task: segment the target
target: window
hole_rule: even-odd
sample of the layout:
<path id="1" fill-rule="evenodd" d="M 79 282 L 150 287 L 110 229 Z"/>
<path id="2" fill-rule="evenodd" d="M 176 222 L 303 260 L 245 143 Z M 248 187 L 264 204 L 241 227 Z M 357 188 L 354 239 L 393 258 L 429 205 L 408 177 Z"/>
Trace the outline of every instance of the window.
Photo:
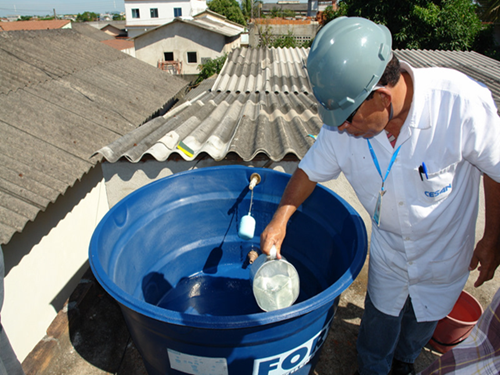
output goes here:
<path id="1" fill-rule="evenodd" d="M 174 17 L 181 17 L 182 15 L 182 8 L 174 8 Z"/>
<path id="2" fill-rule="evenodd" d="M 187 62 L 190 63 L 197 63 L 197 53 L 195 52 L 187 52 Z"/>
<path id="3" fill-rule="evenodd" d="M 133 10 L 132 8 L 132 18 L 140 18 L 139 8 L 138 10 L 138 8 L 134 8 Z"/>
<path id="4" fill-rule="evenodd" d="M 172 52 L 164 52 L 164 60 L 167 61 L 173 61 L 174 59 L 174 53 Z"/>
<path id="5" fill-rule="evenodd" d="M 150 10 L 150 14 L 151 18 L 158 18 L 158 8 L 151 8 Z"/>

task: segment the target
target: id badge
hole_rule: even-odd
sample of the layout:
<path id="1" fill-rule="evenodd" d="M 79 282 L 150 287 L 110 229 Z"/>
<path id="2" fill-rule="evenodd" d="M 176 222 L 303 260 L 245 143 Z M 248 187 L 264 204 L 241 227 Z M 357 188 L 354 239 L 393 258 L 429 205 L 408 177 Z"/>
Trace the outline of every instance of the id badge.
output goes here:
<path id="1" fill-rule="evenodd" d="M 380 224 L 380 217 L 382 202 L 382 198 L 386 191 L 385 190 L 381 190 L 379 193 L 378 199 L 377 200 L 375 209 L 373 217 L 373 219 L 377 226 L 381 225 Z"/>

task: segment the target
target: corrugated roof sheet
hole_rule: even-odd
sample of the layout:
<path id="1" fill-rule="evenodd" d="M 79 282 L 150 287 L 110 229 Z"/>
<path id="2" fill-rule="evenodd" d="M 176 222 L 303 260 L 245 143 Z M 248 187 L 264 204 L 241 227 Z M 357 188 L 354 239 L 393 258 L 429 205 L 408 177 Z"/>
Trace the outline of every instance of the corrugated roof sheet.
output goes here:
<path id="1" fill-rule="evenodd" d="M 445 67 L 455 69 L 488 86 L 498 107 L 500 108 L 500 61 L 488 57 L 473 51 L 444 51 L 422 50 L 396 50 L 394 52 L 400 60 L 406 61 L 415 67 Z"/>
<path id="2" fill-rule="evenodd" d="M 149 154 L 161 161 L 166 160 L 172 153 L 181 155 L 185 160 L 192 160 L 204 152 L 216 160 L 223 160 L 229 152 L 236 154 L 246 161 L 251 160 L 258 154 L 263 154 L 276 162 L 289 154 L 301 159 L 314 141 L 308 134 L 317 134 L 322 124 L 317 114 L 317 104 L 309 89 L 309 85 L 303 66 L 308 53 L 308 49 L 255 49 L 243 48 L 234 50 L 228 57 L 222 70 L 211 90 L 204 91 L 199 96 L 167 113 L 162 117 L 153 120 L 98 151 L 113 163 L 123 156 L 133 162 L 138 162 L 145 155 Z M 176 147 L 180 144 L 186 150 L 192 150 L 192 154 L 186 153 Z"/>
<path id="3" fill-rule="evenodd" d="M 312 94 L 304 68 L 309 49 L 256 49 L 242 48 L 233 50 L 211 89 L 203 91 L 196 97 L 158 118 L 151 121 L 98 151 L 111 163 L 123 157 L 132 162 L 138 162 L 147 154 L 162 162 L 173 154 L 179 154 L 186 160 L 191 160 L 204 153 L 216 160 L 221 160 L 233 152 L 247 162 L 259 154 L 265 155 L 275 162 L 289 154 L 301 159 L 314 141 L 308 134 L 317 135 L 322 124 L 317 112 L 317 104 Z M 492 91 L 496 102 L 499 107 L 498 93 L 500 89 L 500 62 L 474 52 L 398 50 L 395 54 L 415 67 L 438 66 L 455 68 L 486 84 Z M 187 153 L 182 150 L 193 151 Z"/>
<path id="4" fill-rule="evenodd" d="M 72 25 L 72 29 L 73 29 L 79 32 L 84 35 L 96 40 L 100 41 L 111 40 L 115 40 L 114 36 L 108 34 L 103 31 L 92 26 L 88 23 L 80 22 L 73 22 Z"/>
<path id="5" fill-rule="evenodd" d="M 0 37 L 0 74 L 2 81 L 0 88 L 0 191 L 0 243 L 7 243 L 15 232 L 23 229 L 26 223 L 53 202 L 97 163 L 100 159 L 91 156 L 95 150 L 126 134 L 148 120 L 186 86 L 186 82 L 72 30 L 61 30 L 1 32 Z"/>

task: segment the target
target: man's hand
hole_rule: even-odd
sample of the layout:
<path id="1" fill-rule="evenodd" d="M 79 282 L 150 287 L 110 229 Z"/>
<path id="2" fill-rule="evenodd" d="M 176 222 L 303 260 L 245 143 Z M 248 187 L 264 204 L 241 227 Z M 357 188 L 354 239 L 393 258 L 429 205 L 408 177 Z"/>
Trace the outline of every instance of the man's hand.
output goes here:
<path id="1" fill-rule="evenodd" d="M 280 225 L 272 220 L 262 233 L 260 237 L 261 251 L 265 254 L 269 255 L 271 249 L 273 245 L 276 246 L 277 255 L 276 253 L 277 259 L 281 259 L 281 246 L 285 237 L 286 233 L 286 224 L 284 227 Z"/>
<path id="2" fill-rule="evenodd" d="M 494 276 L 495 271 L 500 264 L 500 249 L 499 244 L 495 241 L 490 241 L 483 237 L 477 244 L 473 254 L 469 268 L 469 270 L 474 270 L 479 265 L 478 272 L 479 270 L 479 275 L 473 287 L 479 287 L 485 282 L 492 279 Z"/>
<path id="3" fill-rule="evenodd" d="M 476 287 L 481 286 L 484 282 L 493 279 L 496 268 L 500 265 L 500 184 L 495 181 L 485 174 L 483 178 L 485 197 L 485 229 L 483 238 L 477 244 L 470 263 L 469 270 L 474 270 L 479 264 L 479 276 L 474 285 Z"/>

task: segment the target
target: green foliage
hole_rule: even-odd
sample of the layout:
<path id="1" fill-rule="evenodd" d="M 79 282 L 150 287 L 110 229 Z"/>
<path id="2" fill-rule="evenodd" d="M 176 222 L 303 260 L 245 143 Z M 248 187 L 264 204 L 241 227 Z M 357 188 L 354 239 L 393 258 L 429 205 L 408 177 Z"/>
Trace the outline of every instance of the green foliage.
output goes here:
<path id="1" fill-rule="evenodd" d="M 500 0 L 477 0 L 478 6 L 478 14 L 482 21 L 496 23 L 500 22 Z"/>
<path id="2" fill-rule="evenodd" d="M 262 26 L 258 26 L 258 31 L 260 39 L 258 47 L 266 47 L 270 46 L 273 38 L 272 29 L 273 28 L 269 26 L 264 28 Z"/>
<path id="3" fill-rule="evenodd" d="M 113 15 L 113 21 L 118 21 L 125 20 L 125 16 L 117 13 L 116 13 L 114 14 Z"/>
<path id="4" fill-rule="evenodd" d="M 349 0 L 344 0 L 347 7 L 347 15 L 352 16 L 359 16 L 367 18 L 377 23 L 386 25 L 393 34 L 393 49 L 431 49 L 454 50 L 467 50 L 471 48 L 477 35 L 481 29 L 481 22 L 475 11 L 476 7 L 471 0 L 437 0 L 433 1 L 423 0 L 404 1 L 394 0 L 379 1 Z"/>
<path id="5" fill-rule="evenodd" d="M 211 11 L 215 12 L 224 16 L 231 21 L 245 26 L 246 22 L 239 4 L 236 0 L 212 0 L 207 3 L 208 7 Z"/>
<path id="6" fill-rule="evenodd" d="M 289 9 L 285 9 L 274 7 L 273 8 L 270 13 L 271 14 L 271 18 L 284 18 L 288 17 L 291 18 L 295 18 L 296 15 L 294 11 Z"/>
<path id="7" fill-rule="evenodd" d="M 272 27 L 267 27 L 263 30 L 260 26 L 259 31 L 260 39 L 259 48 L 265 47 L 284 48 L 293 48 L 300 47 L 307 48 L 311 46 L 312 40 L 307 41 L 302 43 L 298 43 L 292 31 L 288 31 L 288 35 L 272 35 Z"/>
<path id="8" fill-rule="evenodd" d="M 486 24 L 479 33 L 475 41 L 472 49 L 477 52 L 481 53 L 487 56 L 495 59 L 500 61 L 500 47 L 495 44 L 493 34 L 494 24 Z"/>
<path id="9" fill-rule="evenodd" d="M 288 17 L 295 18 L 295 13 L 293 10 L 289 9 L 285 9 L 273 7 L 273 9 L 271 9 L 271 18 L 284 18 Z"/>
<path id="10" fill-rule="evenodd" d="M 281 10 L 279 8 L 275 7 L 273 7 L 270 12 L 271 18 L 276 18 L 280 17 L 280 14 Z"/>
<path id="11" fill-rule="evenodd" d="M 76 21 L 79 22 L 83 22 L 98 21 L 99 19 L 99 14 L 92 12 L 87 11 L 82 14 L 79 13 L 76 18 Z"/>
<path id="12" fill-rule="evenodd" d="M 198 65 L 198 69 L 200 69 L 200 72 L 194 84 L 198 84 L 204 80 L 212 76 L 212 75 L 220 73 L 223 67 L 227 57 L 227 54 L 214 59 L 209 59 L 206 63 Z"/>
<path id="13" fill-rule="evenodd" d="M 327 6 L 323 12 L 323 17 L 325 21 L 325 24 L 334 19 L 338 17 L 345 16 L 347 15 L 347 4 L 344 2 L 340 2 L 338 5 L 338 9 L 335 11 L 331 5 Z"/>
<path id="14" fill-rule="evenodd" d="M 255 18 L 259 16 L 259 7 L 261 7 L 263 3 L 261 0 L 242 0 L 241 3 L 241 7 L 242 13 L 246 21 L 250 20 L 252 17 Z"/>
<path id="15" fill-rule="evenodd" d="M 296 41 L 294 37 L 293 32 L 289 30 L 287 35 L 283 35 L 275 37 L 271 43 L 271 47 L 280 48 L 278 47 L 285 48 L 295 48 L 296 46 Z"/>
<path id="16" fill-rule="evenodd" d="M 32 19 L 34 17 L 30 16 L 20 16 L 18 19 L 18 20 L 23 21 L 28 21 Z"/>

